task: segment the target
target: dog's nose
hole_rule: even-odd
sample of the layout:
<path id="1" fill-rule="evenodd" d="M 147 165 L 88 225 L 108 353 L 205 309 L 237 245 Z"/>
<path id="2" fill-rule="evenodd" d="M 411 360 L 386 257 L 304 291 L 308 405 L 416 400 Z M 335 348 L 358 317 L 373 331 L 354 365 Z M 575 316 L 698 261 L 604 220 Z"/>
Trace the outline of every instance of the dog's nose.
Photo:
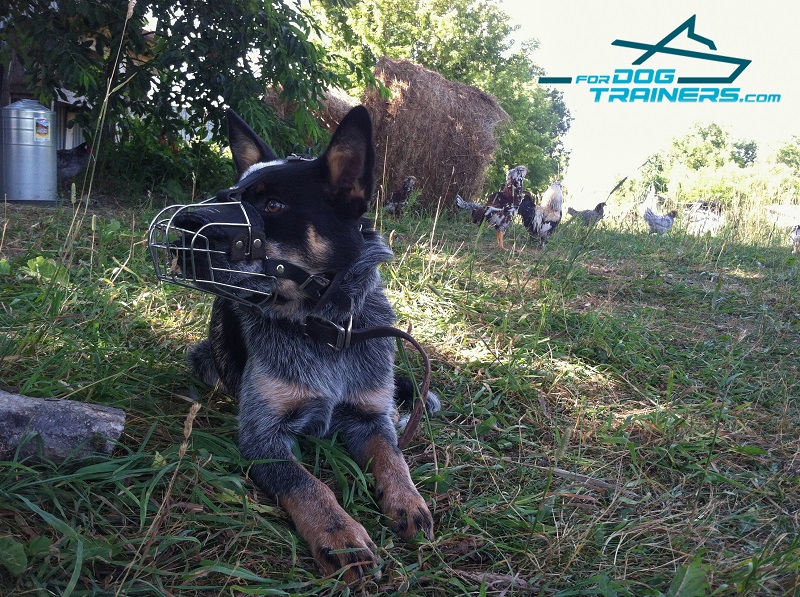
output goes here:
<path id="1" fill-rule="evenodd" d="M 184 247 L 195 249 L 199 248 L 225 253 L 231 261 L 240 261 L 246 259 L 262 259 L 266 257 L 266 241 L 263 229 L 263 220 L 254 207 L 247 202 L 237 202 L 211 203 L 186 206 L 174 215 L 171 225 L 175 230 L 181 232 Z"/>

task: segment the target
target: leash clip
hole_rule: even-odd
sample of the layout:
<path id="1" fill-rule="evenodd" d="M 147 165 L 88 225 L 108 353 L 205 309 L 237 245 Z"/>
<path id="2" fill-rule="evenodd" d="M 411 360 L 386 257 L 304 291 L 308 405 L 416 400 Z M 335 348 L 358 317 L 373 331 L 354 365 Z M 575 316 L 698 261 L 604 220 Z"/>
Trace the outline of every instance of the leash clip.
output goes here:
<path id="1" fill-rule="evenodd" d="M 304 322 L 300 324 L 302 332 L 307 336 L 317 341 L 323 342 L 335 350 L 340 351 L 349 347 L 351 343 L 352 327 L 352 313 L 343 326 L 315 315 L 309 315 Z"/>

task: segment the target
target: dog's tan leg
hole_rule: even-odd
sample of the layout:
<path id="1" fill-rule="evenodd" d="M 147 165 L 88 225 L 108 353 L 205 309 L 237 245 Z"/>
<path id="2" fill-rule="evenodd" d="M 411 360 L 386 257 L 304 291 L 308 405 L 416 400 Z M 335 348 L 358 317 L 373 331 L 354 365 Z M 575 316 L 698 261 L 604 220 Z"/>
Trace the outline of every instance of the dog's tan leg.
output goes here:
<path id="1" fill-rule="evenodd" d="M 353 583 L 359 581 L 372 572 L 376 578 L 380 577 L 376 555 L 376 548 L 363 526 L 350 517 L 338 503 L 332 491 L 321 481 L 306 473 L 307 478 L 302 488 L 283 495 L 278 496 L 280 505 L 289 513 L 298 531 L 309 544 L 315 559 L 326 575 L 331 575 L 341 568 L 345 570 L 342 577 L 346 583 Z"/>
<path id="2" fill-rule="evenodd" d="M 433 520 L 426 503 L 413 484 L 406 461 L 396 443 L 389 444 L 383 437 L 377 436 L 368 441 L 367 450 L 373 454 L 370 469 L 376 480 L 376 495 L 382 510 L 393 522 L 392 530 L 405 540 L 413 539 L 421 533 L 429 540 L 433 540 Z"/>

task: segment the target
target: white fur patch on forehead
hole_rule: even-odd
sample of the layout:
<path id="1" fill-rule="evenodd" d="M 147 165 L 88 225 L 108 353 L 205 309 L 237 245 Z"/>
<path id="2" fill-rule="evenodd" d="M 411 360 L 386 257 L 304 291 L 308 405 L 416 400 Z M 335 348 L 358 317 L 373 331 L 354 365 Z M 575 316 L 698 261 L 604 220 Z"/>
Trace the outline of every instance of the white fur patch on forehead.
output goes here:
<path id="1" fill-rule="evenodd" d="M 264 168 L 269 167 L 285 164 L 288 160 L 282 159 L 266 162 L 259 162 L 252 165 L 243 172 L 239 179 L 240 181 L 248 176 L 253 173 Z"/>

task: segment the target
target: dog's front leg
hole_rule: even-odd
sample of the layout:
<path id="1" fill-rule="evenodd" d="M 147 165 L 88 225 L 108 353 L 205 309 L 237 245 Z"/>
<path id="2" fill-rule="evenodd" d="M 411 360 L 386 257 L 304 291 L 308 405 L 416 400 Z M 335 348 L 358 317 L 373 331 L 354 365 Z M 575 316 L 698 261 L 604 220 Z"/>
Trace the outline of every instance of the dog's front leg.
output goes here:
<path id="1" fill-rule="evenodd" d="M 339 414 L 349 451 L 359 465 L 373 473 L 376 484 L 376 495 L 382 511 L 392 522 L 392 530 L 403 539 L 410 540 L 421 534 L 429 540 L 433 540 L 433 520 L 427 505 L 413 484 L 407 464 L 397 443 L 396 433 L 389 416 L 382 413 L 370 413 L 352 408 Z"/>
<path id="2" fill-rule="evenodd" d="M 274 497 L 290 516 L 300 534 L 310 546 L 313 556 L 325 574 L 331 575 L 344 568 L 342 578 L 349 583 L 357 582 L 371 573 L 379 577 L 376 548 L 363 526 L 350 517 L 338 503 L 334 494 L 326 485 L 309 473 L 292 457 L 290 436 L 281 433 L 279 426 L 272 426 L 269 430 L 245 423 L 240 426 L 240 448 L 244 457 L 253 462 L 249 473 L 254 482 L 263 490 Z"/>

